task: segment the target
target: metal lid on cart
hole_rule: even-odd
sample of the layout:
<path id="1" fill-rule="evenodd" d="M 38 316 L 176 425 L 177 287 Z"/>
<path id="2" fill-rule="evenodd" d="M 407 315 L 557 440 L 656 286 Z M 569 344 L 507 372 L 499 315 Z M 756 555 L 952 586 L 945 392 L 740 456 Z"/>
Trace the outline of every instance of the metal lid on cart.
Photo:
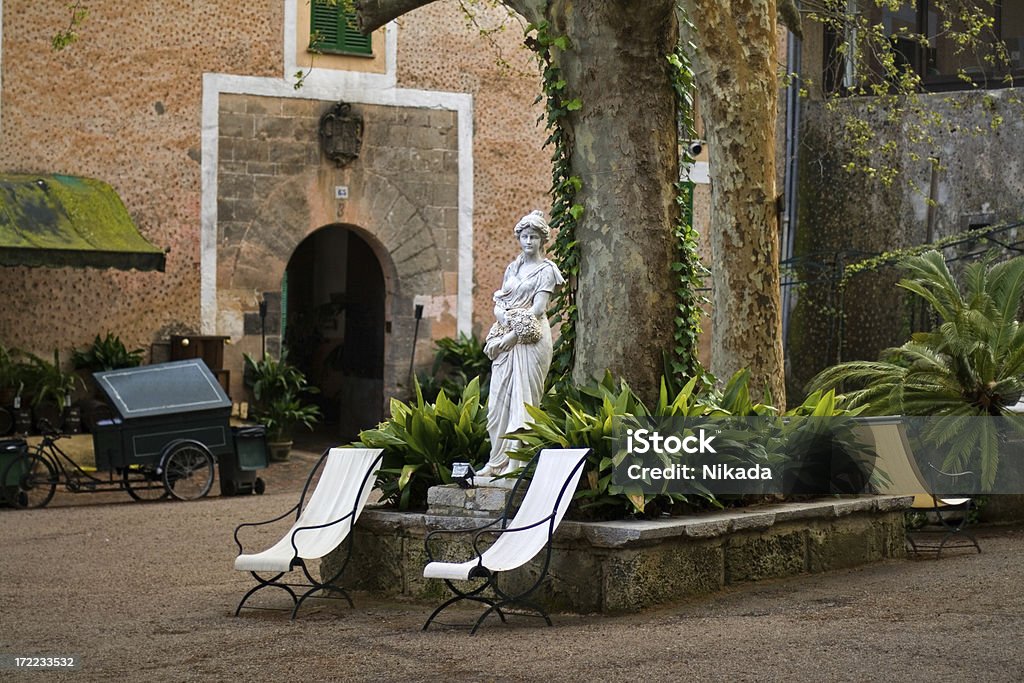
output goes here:
<path id="1" fill-rule="evenodd" d="M 184 360 L 95 373 L 94 378 L 124 420 L 173 414 L 226 409 L 230 412 L 231 402 L 213 374 L 201 359 Z"/>

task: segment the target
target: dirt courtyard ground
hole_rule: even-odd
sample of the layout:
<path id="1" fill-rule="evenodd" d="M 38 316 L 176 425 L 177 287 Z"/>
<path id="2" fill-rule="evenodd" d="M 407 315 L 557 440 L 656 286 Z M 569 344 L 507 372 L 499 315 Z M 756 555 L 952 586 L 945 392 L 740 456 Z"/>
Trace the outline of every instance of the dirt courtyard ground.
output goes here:
<path id="1" fill-rule="evenodd" d="M 232 616 L 239 597 L 252 585 L 248 575 L 233 570 L 232 530 L 239 522 L 266 519 L 287 509 L 296 499 L 294 488 L 310 460 L 301 456 L 291 463 L 270 466 L 267 495 L 144 504 L 130 502 L 126 494 L 76 495 L 59 491 L 50 508 L 28 511 L 0 510 L 0 655 L 77 655 L 78 670 L 37 674 L 11 669 L 0 670 L 0 680 L 140 681 L 266 680 L 271 681 L 459 681 L 464 680 L 629 681 L 662 679 L 760 681 L 790 680 L 1017 681 L 1024 669 L 1024 528 L 986 529 L 982 555 L 962 553 L 936 560 L 891 561 L 854 570 L 744 585 L 713 596 L 642 613 L 611 617 L 555 615 L 553 629 L 527 618 L 486 624 L 474 638 L 461 629 L 419 630 L 432 605 L 379 600 L 356 593 L 354 610 L 342 603 L 315 601 L 292 623 L 285 612 L 247 611 L 239 619 Z"/>

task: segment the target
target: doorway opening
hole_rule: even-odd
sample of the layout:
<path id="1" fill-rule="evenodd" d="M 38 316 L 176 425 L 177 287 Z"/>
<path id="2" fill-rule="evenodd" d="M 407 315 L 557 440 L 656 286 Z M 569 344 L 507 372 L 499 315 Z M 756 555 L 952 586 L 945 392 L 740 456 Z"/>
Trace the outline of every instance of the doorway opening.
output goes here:
<path id="1" fill-rule="evenodd" d="M 318 229 L 301 242 L 290 258 L 282 285 L 282 314 L 284 346 L 292 363 L 302 370 L 319 393 L 312 397 L 321 407 L 322 419 L 317 431 L 320 436 L 340 442 L 354 440 L 361 430 L 375 426 L 382 418 L 386 311 L 386 285 L 382 267 L 370 244 L 353 229 L 338 224 Z"/>

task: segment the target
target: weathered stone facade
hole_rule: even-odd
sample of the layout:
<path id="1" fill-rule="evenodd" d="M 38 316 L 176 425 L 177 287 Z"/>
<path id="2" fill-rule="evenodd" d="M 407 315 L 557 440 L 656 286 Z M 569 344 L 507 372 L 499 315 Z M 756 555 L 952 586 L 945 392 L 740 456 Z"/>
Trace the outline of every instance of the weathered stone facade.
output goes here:
<path id="1" fill-rule="evenodd" d="M 919 108 L 891 121 L 859 98 L 851 98 L 831 112 L 820 102 L 806 103 L 802 137 L 799 223 L 796 255 L 828 263 L 834 258 L 838 267 L 882 252 L 928 243 L 968 230 L 973 225 L 1008 225 L 1024 221 L 1024 109 L 1020 102 L 1020 88 L 920 95 Z M 807 381 L 824 367 L 842 360 L 875 359 L 883 349 L 901 344 L 910 337 L 910 312 L 896 283 L 902 274 L 895 268 L 857 276 L 842 299 L 837 299 L 833 279 L 838 273 L 807 268 L 798 274 L 805 279 L 823 278 L 801 294 L 789 328 L 790 392 L 800 396 Z M 888 186 L 862 172 L 851 173 L 843 167 L 857 156 L 840 133 L 846 115 L 865 119 L 878 136 L 877 145 L 892 143 L 897 151 L 890 159 L 872 159 L 872 163 L 894 165 L 901 174 Z M 918 122 L 933 116 L 944 124 L 932 129 L 934 139 L 911 144 L 904 135 L 910 118 Z M 998 236 L 1003 243 L 1012 244 L 1024 238 L 1024 226 Z M 938 159 L 940 166 L 933 169 L 931 158 Z"/>
<path id="2" fill-rule="evenodd" d="M 227 6 L 217 2 L 143 3 L 129 12 L 112 0 L 92 2 L 79 41 L 60 53 L 51 52 L 49 38 L 64 25 L 64 4 L 3 0 L 0 51 L 0 171 L 55 172 L 101 178 L 116 188 L 143 236 L 168 250 L 166 273 L 0 268 L 0 343 L 47 355 L 58 347 L 63 358 L 111 330 L 130 347 L 154 348 L 153 360 L 164 357 L 169 333 L 230 335 L 226 357 L 236 400 L 245 398 L 240 386 L 242 352 L 258 352 L 261 341 L 254 315 L 260 294 L 273 303 L 290 256 L 303 239 L 327 226 L 351 231 L 369 244 L 386 278 L 384 395 L 406 392 L 416 304 L 424 305 L 415 358 L 418 365 L 430 365 L 432 340 L 490 324 L 490 296 L 516 247 L 511 228 L 530 208 L 546 208 L 550 167 L 539 117 L 537 68 L 514 27 L 485 42 L 451 3 L 435 3 L 374 34 L 374 59 L 308 55 L 308 3 L 294 0 Z M 318 117 L 339 99 L 352 103 L 366 119 L 362 154 L 354 164 L 341 170 L 323 158 L 317 140 Z M 481 7 L 479 21 L 492 25 L 508 18 L 500 9 Z M 302 89 L 292 87 L 299 68 L 308 76 Z M 348 200 L 334 199 L 337 185 L 349 188 Z M 496 48 L 511 67 L 498 69 Z"/>
<path id="3" fill-rule="evenodd" d="M 553 610 L 583 613 L 627 612 L 712 593 L 732 584 L 841 569 L 905 555 L 903 510 L 911 503 L 911 498 L 882 496 L 790 503 L 680 518 L 589 523 L 563 521 L 555 535 L 548 577 L 531 598 Z M 474 517 L 450 517 L 365 510 L 355 528 L 352 556 L 341 582 L 345 586 L 389 596 L 398 595 L 440 603 L 447 591 L 442 581 L 423 579 L 422 572 L 428 560 L 424 547 L 424 536 L 433 529 L 468 529 L 487 522 Z M 433 548 L 435 560 L 462 562 L 473 557 L 472 534 L 443 537 Z M 530 563 L 501 577 L 503 586 L 530 586 L 543 570 L 543 552 Z M 345 555 L 344 546 L 322 560 L 321 575 L 332 575 Z"/>
<path id="4" fill-rule="evenodd" d="M 234 338 L 245 336 L 244 321 L 258 314 L 254 291 L 264 294 L 278 290 L 291 255 L 304 238 L 325 226 L 338 225 L 357 232 L 371 244 L 384 272 L 387 292 L 385 318 L 392 324 L 388 339 L 384 396 L 406 391 L 402 365 L 412 347 L 414 300 L 435 302 L 436 313 L 423 321 L 421 347 L 437 336 L 455 336 L 458 265 L 458 157 L 455 112 L 422 108 L 355 105 L 352 111 L 364 119 L 362 151 L 357 159 L 341 170 L 323 155 L 318 136 L 320 118 L 333 103 L 239 95 L 221 97 L 218 169 L 218 328 Z M 252 336 L 233 350 L 254 352 Z M 336 199 L 335 187 L 348 188 L 349 199 Z M 420 357 L 429 358 L 430 348 L 419 348 Z"/>

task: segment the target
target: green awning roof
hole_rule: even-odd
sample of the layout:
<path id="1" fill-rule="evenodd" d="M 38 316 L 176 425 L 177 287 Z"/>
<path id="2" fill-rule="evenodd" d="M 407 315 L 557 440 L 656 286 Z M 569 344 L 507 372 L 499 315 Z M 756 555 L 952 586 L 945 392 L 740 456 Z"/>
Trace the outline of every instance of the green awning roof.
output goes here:
<path id="1" fill-rule="evenodd" d="M 89 267 L 164 271 L 166 254 L 140 235 L 120 198 L 109 184 L 95 179 L 63 175 L 16 175 L 0 174 L 0 265 L 11 266 Z"/>

